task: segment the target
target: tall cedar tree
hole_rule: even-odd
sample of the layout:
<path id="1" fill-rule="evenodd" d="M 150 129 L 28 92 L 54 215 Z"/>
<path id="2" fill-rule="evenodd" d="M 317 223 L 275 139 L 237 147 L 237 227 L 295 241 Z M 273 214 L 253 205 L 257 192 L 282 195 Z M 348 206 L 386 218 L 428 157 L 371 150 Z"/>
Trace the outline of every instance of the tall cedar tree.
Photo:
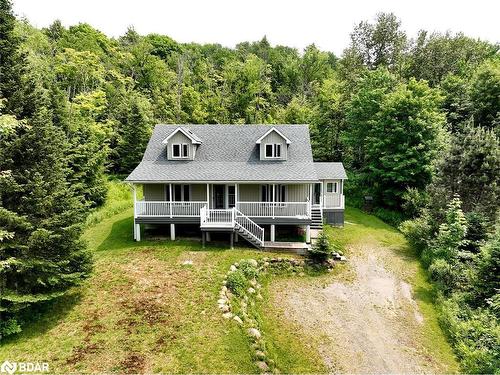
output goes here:
<path id="1" fill-rule="evenodd" d="M 15 36 L 14 29 L 16 20 L 12 12 L 11 0 L 0 0 L 0 97 L 5 98 L 10 98 L 9 102 L 4 103 L 7 107 L 7 111 L 19 114 L 20 110 L 17 104 L 21 102 L 22 97 L 20 92 L 22 85 L 21 75 L 24 67 L 23 63 L 23 59 L 19 52 L 20 39 Z"/>
<path id="2" fill-rule="evenodd" d="M 84 243 L 80 238 L 85 211 L 80 201 L 66 180 L 67 171 L 67 162 L 65 156 L 64 134 L 52 124 L 50 114 L 44 106 L 36 112 L 34 117 L 27 121 L 27 126 L 19 126 L 6 137 L 0 138 L 0 148 L 8 158 L 0 160 L 0 174 L 5 177 L 3 181 L 8 187 L 5 194 L 1 194 L 0 209 L 0 230 L 7 234 L 0 245 L 0 273 L 1 277 L 0 310 L 2 321 L 9 322 L 9 326 L 3 328 L 5 335 L 15 330 L 16 321 L 20 321 L 24 310 L 61 296 L 88 275 L 91 269 L 91 259 Z"/>
<path id="3" fill-rule="evenodd" d="M 150 102 L 147 99 L 139 95 L 133 95 L 130 101 L 130 106 L 122 122 L 118 144 L 116 149 L 117 165 L 118 172 L 127 173 L 132 171 L 141 159 L 151 134 L 153 118 Z"/>
<path id="4" fill-rule="evenodd" d="M 449 149 L 443 155 L 438 165 L 436 177 L 428 189 L 432 197 L 430 206 L 435 217 L 439 220 L 439 214 L 454 194 L 458 194 L 462 201 L 464 212 L 476 211 L 483 214 L 493 222 L 498 212 L 498 201 L 500 197 L 500 143 L 494 132 L 481 127 L 469 124 L 464 127 L 464 132 L 453 135 Z"/>

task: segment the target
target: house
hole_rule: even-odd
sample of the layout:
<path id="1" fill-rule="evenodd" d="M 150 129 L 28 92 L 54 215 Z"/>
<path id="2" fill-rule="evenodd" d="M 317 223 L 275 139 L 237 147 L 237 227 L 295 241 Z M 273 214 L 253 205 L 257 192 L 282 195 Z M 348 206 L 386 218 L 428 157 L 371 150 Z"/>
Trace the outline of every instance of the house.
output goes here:
<path id="1" fill-rule="evenodd" d="M 321 229 L 323 222 L 343 226 L 344 210 L 344 200 L 343 189 L 346 176 L 342 163 L 313 162 L 308 125 L 156 125 L 142 161 L 126 179 L 134 187 L 134 239 L 140 241 L 142 224 L 169 224 L 171 238 L 175 240 L 176 226 L 199 224 L 203 241 L 208 240 L 211 232 L 229 232 L 232 243 L 242 237 L 257 247 L 275 243 L 276 232 L 285 226 L 298 226 L 302 228 L 309 244 L 311 228 Z M 142 185 L 144 199 L 137 200 L 136 185 Z"/>

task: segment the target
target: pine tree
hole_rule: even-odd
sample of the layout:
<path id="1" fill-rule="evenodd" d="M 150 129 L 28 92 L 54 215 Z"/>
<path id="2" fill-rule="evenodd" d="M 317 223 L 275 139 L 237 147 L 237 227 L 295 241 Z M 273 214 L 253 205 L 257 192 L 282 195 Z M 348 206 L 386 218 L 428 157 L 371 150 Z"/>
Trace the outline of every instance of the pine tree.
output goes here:
<path id="1" fill-rule="evenodd" d="M 23 113 L 23 88 L 22 75 L 25 69 L 24 58 L 19 51 L 20 40 L 14 33 L 16 21 L 12 11 L 12 5 L 10 0 L 0 0 L 0 98 L 5 98 L 9 101 L 5 103 L 7 112 L 19 115 Z"/>
<path id="2" fill-rule="evenodd" d="M 0 310 L 2 321 L 9 323 L 1 327 L 4 335 L 18 331 L 19 317 L 23 310 L 64 295 L 69 288 L 77 284 L 90 273 L 91 260 L 84 243 L 80 237 L 85 212 L 79 198 L 66 181 L 67 165 L 65 154 L 64 134 L 51 123 L 51 115 L 45 107 L 40 107 L 26 126 L 18 126 L 6 137 L 2 127 L 0 147 L 8 157 L 0 160 L 0 176 L 8 176 L 2 179 L 3 185 L 7 185 L 8 193 L 0 195 L 0 230 L 3 238 L 0 245 L 0 269 L 1 281 Z"/>
<path id="3" fill-rule="evenodd" d="M 308 251 L 308 257 L 315 262 L 320 263 L 324 262 L 331 256 L 333 252 L 332 247 L 328 238 L 324 231 L 321 231 L 312 249 Z"/>
<path id="4" fill-rule="evenodd" d="M 116 151 L 118 172 L 127 173 L 131 172 L 140 161 L 142 157 L 150 137 L 152 129 L 152 118 L 153 116 L 151 106 L 147 99 L 139 95 L 133 95 L 130 101 L 130 106 L 128 112 L 122 121 L 121 127 L 119 131 L 119 139 Z"/>

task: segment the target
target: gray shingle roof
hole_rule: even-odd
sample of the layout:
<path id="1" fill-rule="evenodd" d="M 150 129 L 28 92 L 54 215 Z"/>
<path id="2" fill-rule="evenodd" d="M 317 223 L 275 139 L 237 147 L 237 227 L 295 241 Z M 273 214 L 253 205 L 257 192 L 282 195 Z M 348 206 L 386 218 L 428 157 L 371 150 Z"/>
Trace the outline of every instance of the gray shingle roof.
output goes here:
<path id="1" fill-rule="evenodd" d="M 340 162 L 314 162 L 314 166 L 317 174 L 317 178 L 322 180 L 327 179 L 347 179 L 346 173 L 342 163 Z"/>
<path id="2" fill-rule="evenodd" d="M 195 160 L 167 160 L 163 140 L 179 127 L 179 125 L 156 125 L 141 162 L 127 178 L 126 181 L 135 182 L 200 181 L 271 181 L 275 182 L 284 181 L 317 181 L 318 179 L 312 156 L 308 126 L 304 125 L 181 125 L 185 129 L 190 129 L 203 143 L 197 148 Z M 288 137 L 292 143 L 288 147 L 288 159 L 284 161 L 261 161 L 256 141 L 273 126 Z"/>

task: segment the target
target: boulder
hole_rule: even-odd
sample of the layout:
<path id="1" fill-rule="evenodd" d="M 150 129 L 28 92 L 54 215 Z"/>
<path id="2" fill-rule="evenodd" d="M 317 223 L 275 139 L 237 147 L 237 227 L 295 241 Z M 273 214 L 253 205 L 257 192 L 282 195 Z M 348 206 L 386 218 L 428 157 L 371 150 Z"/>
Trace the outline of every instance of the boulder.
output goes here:
<path id="1" fill-rule="evenodd" d="M 251 287 L 249 287 L 247 291 L 248 293 L 253 294 L 255 293 L 255 289 Z"/>
<path id="2" fill-rule="evenodd" d="M 258 264 L 257 260 L 253 259 L 249 259 L 248 262 L 251 266 L 256 267 L 258 266 Z"/>
<path id="3" fill-rule="evenodd" d="M 237 268 L 234 264 L 230 266 L 230 272 L 234 272 L 238 269 Z"/>
<path id="4" fill-rule="evenodd" d="M 269 371 L 269 367 L 266 362 L 262 361 L 257 361 L 256 364 L 260 371 L 264 372 L 268 372 Z"/>
<path id="5" fill-rule="evenodd" d="M 255 328 L 249 328 L 248 330 L 248 334 L 252 337 L 256 339 L 258 339 L 262 336 L 261 335 L 260 331 Z"/>
<path id="6" fill-rule="evenodd" d="M 217 302 L 219 305 L 223 305 L 227 303 L 227 299 L 225 298 L 220 298 Z"/>
<path id="7" fill-rule="evenodd" d="M 255 354 L 258 359 L 261 360 L 265 359 L 266 356 L 265 353 L 260 350 L 256 350 Z"/>
<path id="8" fill-rule="evenodd" d="M 243 324 L 243 322 L 241 318 L 237 315 L 236 314 L 233 318 L 234 320 L 240 324 Z"/>
<path id="9" fill-rule="evenodd" d="M 231 312 L 227 312 L 222 315 L 225 319 L 229 319 L 233 317 L 233 314 Z"/>

